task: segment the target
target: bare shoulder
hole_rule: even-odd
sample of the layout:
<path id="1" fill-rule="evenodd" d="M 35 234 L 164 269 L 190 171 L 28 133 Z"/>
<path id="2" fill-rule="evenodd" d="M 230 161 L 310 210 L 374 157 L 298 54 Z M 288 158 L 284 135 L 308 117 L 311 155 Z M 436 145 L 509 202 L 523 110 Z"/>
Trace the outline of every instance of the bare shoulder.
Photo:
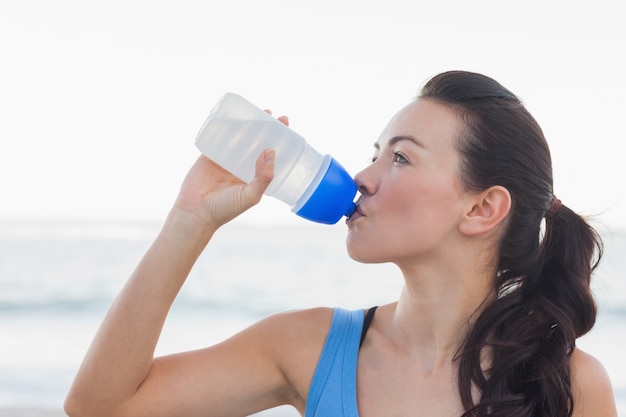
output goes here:
<path id="1" fill-rule="evenodd" d="M 291 348 L 302 345 L 319 344 L 324 342 L 332 320 L 333 310 L 330 308 L 319 308 L 289 311 L 275 314 L 270 316 L 258 323 L 258 326 L 268 335 L 280 336 L 280 340 L 275 340 L 274 342 Z"/>
<path id="2" fill-rule="evenodd" d="M 296 310 L 272 314 L 232 337 L 224 342 L 231 350 L 233 346 L 253 347 L 264 350 L 273 358 L 287 366 L 284 362 L 289 360 L 292 356 L 297 354 L 300 360 L 309 359 L 317 361 L 326 339 L 332 318 L 333 310 L 329 308 L 315 308 L 303 310 Z M 312 355 L 311 359 L 307 355 Z"/>
<path id="3" fill-rule="evenodd" d="M 290 404 L 303 413 L 310 384 L 332 320 L 333 309 L 317 308 L 308 310 L 294 311 L 270 315 L 220 343 L 200 350 L 159 358 L 152 368 L 162 374 L 175 374 L 178 384 L 172 384 L 163 392 L 168 392 L 169 398 L 180 396 L 188 406 L 192 405 L 199 410 L 215 409 L 215 415 L 246 415 L 282 404 Z M 188 388 L 173 394 L 181 385 L 181 378 L 189 385 L 198 385 L 203 391 L 190 397 Z M 237 401 L 232 401 L 235 392 Z"/>
<path id="4" fill-rule="evenodd" d="M 267 343 L 271 344 L 271 348 L 280 368 L 285 377 L 296 390 L 300 398 L 305 403 L 311 381 L 328 334 L 334 310 L 330 308 L 314 308 L 303 310 L 291 311 L 272 315 L 258 323 Z"/>
<path id="5" fill-rule="evenodd" d="M 572 380 L 572 386 L 574 398 L 574 417 L 616 417 L 617 414 L 613 391 L 609 376 L 604 367 L 595 357 L 577 348 L 573 352 L 571 358 Z"/>

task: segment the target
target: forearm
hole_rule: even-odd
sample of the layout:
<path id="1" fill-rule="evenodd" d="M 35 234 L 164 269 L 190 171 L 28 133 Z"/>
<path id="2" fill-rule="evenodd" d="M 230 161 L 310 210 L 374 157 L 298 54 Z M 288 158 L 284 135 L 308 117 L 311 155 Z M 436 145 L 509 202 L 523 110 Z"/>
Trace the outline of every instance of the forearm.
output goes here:
<path id="1" fill-rule="evenodd" d="M 99 411 L 112 410 L 132 397 L 151 369 L 154 351 L 166 317 L 173 302 L 193 265 L 215 231 L 212 227 L 200 226 L 191 215 L 173 209 L 160 233 L 110 308 L 86 356 L 68 397 L 68 408 L 72 408 L 72 402 L 77 402 Z"/>

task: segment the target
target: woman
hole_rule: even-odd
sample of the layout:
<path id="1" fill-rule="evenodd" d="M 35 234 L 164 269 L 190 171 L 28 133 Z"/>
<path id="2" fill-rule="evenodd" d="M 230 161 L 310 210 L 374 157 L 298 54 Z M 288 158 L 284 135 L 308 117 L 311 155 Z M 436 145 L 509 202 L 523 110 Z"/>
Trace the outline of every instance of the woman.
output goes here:
<path id="1" fill-rule="evenodd" d="M 154 350 L 168 310 L 200 253 L 218 228 L 258 202 L 273 176 L 274 151 L 266 150 L 257 160 L 255 179 L 247 186 L 202 156 L 189 171 L 163 229 L 110 309 L 84 361 L 65 404 L 69 416 L 242 416 L 287 403 L 306 416 L 361 417 L 412 416 L 617 416 L 611 386 L 601 363 L 575 347 L 575 340 L 593 327 L 596 311 L 588 282 L 600 254 L 600 241 L 591 227 L 553 195 L 549 149 L 538 125 L 514 95 L 487 76 L 457 71 L 439 74 L 425 85 L 419 98 L 397 112 L 376 142 L 373 163 L 355 177 L 361 196 L 357 211 L 348 220 L 347 248 L 351 258 L 364 263 L 395 262 L 406 280 L 397 302 L 362 312 L 323 308 L 279 314 L 263 320 L 222 343 L 210 348 L 153 359 Z"/>

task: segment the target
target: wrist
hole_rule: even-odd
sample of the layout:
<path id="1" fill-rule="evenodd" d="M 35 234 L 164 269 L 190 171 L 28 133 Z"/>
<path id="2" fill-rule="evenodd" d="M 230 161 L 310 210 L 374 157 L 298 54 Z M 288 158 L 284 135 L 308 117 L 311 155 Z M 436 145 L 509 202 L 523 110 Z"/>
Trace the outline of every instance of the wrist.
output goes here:
<path id="1" fill-rule="evenodd" d="M 216 225 L 197 214 L 174 206 L 170 211 L 163 227 L 163 231 L 170 231 L 174 233 L 179 234 L 189 240 L 196 240 L 208 242 L 220 226 Z"/>

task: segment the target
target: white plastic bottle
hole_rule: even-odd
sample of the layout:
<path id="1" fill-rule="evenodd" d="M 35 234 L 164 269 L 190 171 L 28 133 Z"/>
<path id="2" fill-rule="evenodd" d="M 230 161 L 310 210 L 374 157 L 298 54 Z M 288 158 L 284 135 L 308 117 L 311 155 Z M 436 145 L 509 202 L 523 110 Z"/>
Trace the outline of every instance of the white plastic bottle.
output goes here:
<path id="1" fill-rule="evenodd" d="M 242 97 L 233 93 L 227 93 L 220 99 L 211 112 L 196 137 L 196 145 L 202 153 L 245 182 L 249 182 L 253 179 L 256 159 L 265 149 L 273 148 L 276 153 L 274 178 L 267 189 L 265 194 L 279 199 L 289 205 L 296 214 L 309 220 L 333 225 L 343 216 L 350 216 L 355 208 L 354 199 L 357 187 L 353 179 L 335 159 L 328 155 L 322 155 L 310 146 L 303 137 Z"/>

